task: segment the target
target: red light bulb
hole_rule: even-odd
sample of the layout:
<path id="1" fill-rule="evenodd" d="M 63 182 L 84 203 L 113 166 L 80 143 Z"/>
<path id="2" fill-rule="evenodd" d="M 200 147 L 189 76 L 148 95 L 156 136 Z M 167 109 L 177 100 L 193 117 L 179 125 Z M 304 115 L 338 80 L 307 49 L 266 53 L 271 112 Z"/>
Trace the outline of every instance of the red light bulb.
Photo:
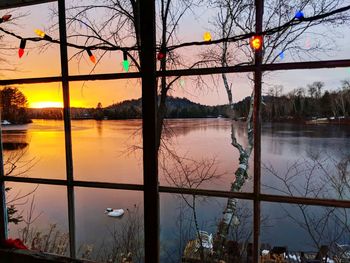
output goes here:
<path id="1" fill-rule="evenodd" d="M 25 47 L 26 45 L 26 41 L 25 39 L 21 39 L 20 46 L 18 52 L 19 58 L 21 58 L 23 56 Z"/>
<path id="2" fill-rule="evenodd" d="M 160 60 L 164 59 L 165 58 L 165 54 L 163 52 L 159 52 L 157 56 L 157 59 Z"/>
<path id="3" fill-rule="evenodd" d="M 20 59 L 22 57 L 24 53 L 24 49 L 20 48 L 19 47 L 18 54 Z"/>
<path id="4" fill-rule="evenodd" d="M 5 22 L 10 20 L 8 19 L 10 19 L 12 15 L 5 15 L 0 18 L 0 23 Z"/>

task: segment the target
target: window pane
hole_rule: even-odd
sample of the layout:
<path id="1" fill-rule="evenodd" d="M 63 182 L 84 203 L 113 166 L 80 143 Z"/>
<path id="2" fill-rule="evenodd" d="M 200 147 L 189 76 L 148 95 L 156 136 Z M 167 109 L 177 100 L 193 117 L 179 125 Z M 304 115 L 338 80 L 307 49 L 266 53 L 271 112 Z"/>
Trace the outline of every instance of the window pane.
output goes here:
<path id="1" fill-rule="evenodd" d="M 58 44 L 51 44 L 46 41 L 35 42 L 27 40 L 24 49 L 23 57 L 19 58 L 20 39 L 5 34 L 1 41 L 2 49 L 1 53 L 2 75 L 6 78 L 29 78 L 38 77 L 57 76 L 61 74 L 60 59 L 60 48 Z M 55 40 L 59 40 L 59 32 L 52 26 L 58 23 L 58 18 L 57 14 L 52 14 L 50 10 L 58 4 L 55 2 L 6 10 L 6 14 L 11 14 L 12 16 L 10 21 L 2 23 L 3 28 L 18 35 L 23 38 L 33 38 L 38 37 L 34 30 L 39 29 L 43 31 Z"/>
<path id="2" fill-rule="evenodd" d="M 262 176 L 263 192 L 268 193 L 316 198 L 348 199 L 348 188 L 344 177 L 349 168 L 349 137 L 350 133 L 349 124 L 349 87 L 348 82 L 343 74 L 346 69 L 328 69 L 326 70 L 311 70 L 297 71 L 293 74 L 300 77 L 303 81 L 293 78 L 292 72 L 275 73 L 266 77 L 264 89 L 265 93 L 262 114 L 264 122 L 262 130 Z"/>
<path id="3" fill-rule="evenodd" d="M 136 37 L 134 23 L 135 21 L 133 15 L 137 11 L 133 9 L 132 2 L 126 1 L 120 1 L 117 3 L 111 0 L 103 1 L 103 3 L 97 1 L 89 0 L 83 1 L 70 0 L 66 2 L 67 31 L 68 41 L 77 45 L 84 46 L 99 46 L 107 48 L 99 50 L 92 48 L 91 52 L 95 59 L 96 64 L 91 61 L 88 52 L 84 50 L 73 48 L 68 48 L 70 60 L 69 65 L 70 74 L 110 73 L 135 72 L 139 71 L 139 51 L 127 50 L 127 60 L 130 66 L 126 69 L 123 65 L 124 55 L 123 51 L 119 50 L 111 51 L 107 49 L 136 47 Z"/>
<path id="4" fill-rule="evenodd" d="M 348 209 L 328 207 L 269 203 L 263 203 L 262 207 L 261 236 L 261 248 L 264 260 L 267 260 L 272 257 L 272 249 L 285 248 L 287 251 L 285 255 L 281 252 L 274 254 L 282 254 L 281 257 L 288 257 L 293 260 L 299 259 L 304 256 L 308 260 L 315 260 L 317 253 L 325 253 L 320 257 L 323 258 L 328 254 L 328 260 L 348 260 L 349 228 L 349 223 L 347 219 L 349 211 Z"/>
<path id="5" fill-rule="evenodd" d="M 247 118 L 250 111 L 251 82 L 246 74 L 223 74 L 228 84 L 232 89 L 232 93 L 227 93 L 225 89 L 225 83 L 222 75 L 217 75 L 193 77 L 182 77 L 178 79 L 167 78 L 167 84 L 174 82 L 171 92 L 167 93 L 165 119 L 162 132 L 162 140 L 160 146 L 159 160 L 160 184 L 169 186 L 189 188 L 202 188 L 229 191 L 252 191 L 253 169 L 253 133 L 248 134 L 248 125 Z M 231 107 L 227 104 L 232 94 Z M 236 182 L 232 188 L 232 182 Z M 236 101 L 241 101 L 237 105 Z"/>
<path id="6" fill-rule="evenodd" d="M 14 86 L 3 87 L 1 91 L 2 97 L 3 142 L 5 171 L 5 175 L 44 178 L 65 179 L 65 160 L 64 127 L 62 119 L 62 93 L 60 85 L 57 83 L 52 84 L 42 84 Z"/>
<path id="7" fill-rule="evenodd" d="M 41 185 L 20 183 L 16 183 L 6 182 L 6 201 L 8 210 L 9 222 L 8 226 L 9 230 L 9 238 L 18 238 L 30 249 L 62 255 L 69 255 L 69 241 L 67 207 L 66 188 L 62 186 Z"/>
<path id="8" fill-rule="evenodd" d="M 227 204 L 227 199 L 221 198 L 168 194 L 162 193 L 160 201 L 162 206 L 160 210 L 161 216 L 161 262 L 169 262 L 170 257 L 175 262 L 180 262 L 181 258 L 188 261 L 201 259 L 200 252 L 200 242 L 198 238 L 200 233 L 202 239 L 204 259 L 210 259 L 214 250 L 223 256 L 219 259 L 228 260 L 225 262 L 230 262 L 245 261 L 248 255 L 247 248 L 251 246 L 252 238 L 252 202 L 244 200 L 237 200 L 237 206 L 225 240 L 224 250 L 214 249 L 216 235 L 219 227 L 223 225 L 223 212 Z M 218 248 L 223 248 L 219 245 Z"/>
<path id="9" fill-rule="evenodd" d="M 252 3 L 245 2 L 235 3 L 231 1 L 199 1 L 195 0 L 190 3 L 178 1 L 176 2 L 169 2 L 169 8 L 166 8 L 165 2 L 157 1 L 156 9 L 157 39 L 160 46 L 165 38 L 166 50 L 159 53 L 167 53 L 161 59 L 157 56 L 159 60 L 166 60 L 167 69 L 182 69 L 202 67 L 212 67 L 231 66 L 243 63 L 246 64 L 253 62 L 253 54 L 249 45 L 249 39 L 244 39 L 239 41 L 213 44 L 213 41 L 224 38 L 230 38 L 247 33 L 254 32 L 255 20 L 254 8 Z M 196 42 L 198 45 L 178 46 L 190 42 Z M 163 25 L 166 25 L 166 29 L 163 29 Z M 242 22 L 236 26 L 237 22 Z"/>
<path id="10" fill-rule="evenodd" d="M 308 2 L 294 1 L 283 2 L 279 1 L 264 1 L 264 19 L 263 26 L 264 30 L 269 30 L 281 26 L 281 30 L 264 38 L 264 63 L 271 63 L 299 62 L 324 60 L 343 59 L 349 57 L 349 28 L 346 26 L 348 18 L 346 12 L 331 15 L 325 19 L 308 22 L 302 22 L 287 29 L 282 26 L 294 18 L 302 20 L 302 17 L 309 18 L 331 12 L 344 6 L 346 2 L 322 1 L 310 1 Z"/>
<path id="11" fill-rule="evenodd" d="M 73 155 L 75 176 L 75 180 L 102 181 L 125 183 L 133 183 L 142 184 L 143 179 L 142 166 L 142 109 L 140 95 L 140 85 L 138 80 L 122 80 L 118 81 L 108 81 L 88 83 L 71 83 L 71 102 Z"/>
<path id="12" fill-rule="evenodd" d="M 144 262 L 144 253 L 143 248 L 144 244 L 143 237 L 143 193 L 135 191 L 97 189 L 91 188 L 75 188 L 76 204 L 76 222 L 77 244 L 77 254 L 79 258 L 92 259 L 102 262 L 108 262 L 112 260 L 119 262 L 124 258 L 132 258 L 133 262 Z M 109 213 L 105 211 L 108 207 L 114 210 Z M 121 209 L 124 211 L 123 215 Z"/>

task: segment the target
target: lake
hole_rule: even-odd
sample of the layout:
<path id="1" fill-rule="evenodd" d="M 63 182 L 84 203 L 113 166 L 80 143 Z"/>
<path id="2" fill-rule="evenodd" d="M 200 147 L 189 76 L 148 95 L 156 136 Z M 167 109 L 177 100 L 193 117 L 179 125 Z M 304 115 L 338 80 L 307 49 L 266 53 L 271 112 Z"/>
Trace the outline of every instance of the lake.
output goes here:
<path id="1" fill-rule="evenodd" d="M 161 185 L 169 185 L 188 186 L 183 176 L 184 171 L 188 171 L 188 178 L 194 179 L 199 173 L 201 166 L 206 168 L 201 170 L 213 174 L 212 178 L 204 181 L 199 187 L 207 189 L 229 190 L 233 175 L 238 165 L 238 152 L 231 144 L 231 121 L 224 119 L 179 119 L 166 121 L 166 145 L 160 155 L 159 181 Z M 74 174 L 76 180 L 139 184 L 143 184 L 141 124 L 140 120 L 101 121 L 89 120 L 72 120 L 72 135 Z M 329 170 L 333 171 L 334 165 L 350 154 L 350 126 L 310 126 L 291 124 L 264 124 L 262 131 L 262 161 L 266 166 L 273 167 L 278 174 L 284 175 L 290 166 L 298 162 L 303 162 L 299 167 L 306 167 L 305 160 L 321 160 Z M 17 160 L 15 169 L 12 175 L 40 178 L 65 179 L 65 157 L 63 121 L 47 120 L 34 120 L 32 124 L 3 127 L 4 159 L 10 161 Z M 78 187 L 75 190 L 75 202 L 77 247 L 93 246 L 93 254 L 101 251 L 101 244 L 107 244 L 124 229 L 129 220 L 128 216 L 118 219 L 108 217 L 103 213 L 106 207 L 124 208 L 130 216 L 132 213 L 142 216 L 143 202 L 143 193 L 137 191 L 94 189 Z M 29 204 L 34 196 L 34 215 L 40 215 L 31 226 L 44 232 L 49 224 L 56 223 L 63 233 L 68 231 L 66 188 L 61 186 L 37 185 L 19 183 L 5 183 L 11 189 L 7 195 L 7 199 L 17 206 L 25 218 L 28 214 Z M 161 217 L 161 240 L 162 262 L 177 262 L 187 240 L 194 237 L 192 212 L 183 200 L 191 201 L 192 197 L 161 193 L 160 197 Z M 286 212 L 299 218 L 300 210 L 294 205 L 285 205 L 262 203 L 263 226 L 261 236 L 261 242 L 273 245 L 286 245 L 292 250 L 313 249 L 312 241 L 307 233 L 294 221 L 286 216 Z M 214 233 L 226 202 L 224 198 L 198 198 L 195 203 L 200 229 Z M 245 229 L 234 234 L 240 239 L 250 239 L 250 232 L 252 228 L 251 201 L 239 201 L 241 220 L 237 228 Z M 264 168 L 262 174 L 262 191 L 268 193 L 282 193 L 277 189 L 284 189 L 284 185 Z M 247 144 L 245 124 L 237 121 L 234 126 L 234 135 L 243 145 Z M 19 229 L 24 226 L 22 222 L 17 226 L 10 224 L 10 236 L 18 236 Z M 304 177 L 300 176 L 291 182 L 297 187 L 303 187 L 306 183 Z M 242 191 L 251 192 L 253 188 L 252 178 L 249 177 Z M 325 182 L 317 171 L 311 175 L 316 183 Z M 183 167 L 176 166 L 177 160 L 171 156 L 181 156 Z M 334 192 L 326 190 L 323 197 L 334 197 Z M 33 194 L 21 199 L 17 198 L 34 190 Z M 250 174 L 253 170 L 251 161 Z M 198 167 L 194 171 L 191 167 Z"/>

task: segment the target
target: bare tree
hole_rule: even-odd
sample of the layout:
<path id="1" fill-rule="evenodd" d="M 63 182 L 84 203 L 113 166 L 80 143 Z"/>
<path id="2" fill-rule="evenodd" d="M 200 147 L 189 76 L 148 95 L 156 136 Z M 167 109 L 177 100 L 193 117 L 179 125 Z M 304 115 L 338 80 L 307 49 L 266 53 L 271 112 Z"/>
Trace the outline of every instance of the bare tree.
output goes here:
<path id="1" fill-rule="evenodd" d="M 303 24 L 295 27 L 291 27 L 264 38 L 263 53 L 263 62 L 268 63 L 275 63 L 282 53 L 288 52 L 292 57 L 301 59 L 302 55 L 312 56 L 316 55 L 320 51 L 324 52 L 330 49 L 330 37 L 325 34 L 321 34 L 323 40 L 321 43 L 305 49 L 301 43 L 301 36 L 307 34 L 317 36 L 319 32 L 315 29 L 320 25 L 333 27 L 349 21 L 349 17 L 347 13 L 339 15 L 333 16 Z M 254 32 L 254 0 L 240 0 L 236 1 L 220 0 L 214 0 L 210 2 L 215 6 L 219 8 L 217 19 L 214 25 L 219 33 L 220 38 L 226 39 L 233 35 L 245 33 Z M 343 2 L 331 0 L 321 2 L 314 0 L 298 0 L 286 2 L 280 0 L 274 1 L 264 1 L 264 28 L 267 29 L 280 27 L 294 18 L 296 11 L 303 10 L 307 10 L 308 15 L 317 15 L 329 12 L 341 6 Z M 248 176 L 249 158 L 251 154 L 253 146 L 253 128 L 252 124 L 253 98 L 252 93 L 249 113 L 247 117 L 248 135 L 248 146 L 244 148 L 237 140 L 234 136 L 235 123 L 232 123 L 231 133 L 232 145 L 240 152 L 239 165 L 237 169 L 231 186 L 230 191 L 240 191 Z M 212 49 L 203 56 L 206 58 L 216 58 L 216 63 L 221 66 L 225 67 L 233 63 L 235 64 L 246 63 L 247 58 L 250 64 L 254 59 L 254 52 L 250 49 L 248 41 L 246 40 L 234 42 L 231 48 L 235 48 L 236 55 L 233 57 L 233 52 L 229 52 L 229 43 L 225 42 L 219 44 L 216 49 Z M 215 251 L 220 259 L 225 242 L 236 208 L 236 199 L 228 199 L 227 205 L 220 223 L 218 229 L 215 239 Z M 234 114 L 234 107 L 232 89 L 232 83 L 229 82 L 227 74 L 223 72 L 222 77 L 223 83 L 231 110 L 230 116 L 233 120 Z M 320 93 L 322 90 L 315 90 Z"/>
<path id="2" fill-rule="evenodd" d="M 349 189 L 349 174 L 350 156 L 345 154 L 341 161 L 327 155 L 323 156 L 319 153 L 310 153 L 309 157 L 298 160 L 288 166 L 285 172 L 276 171 L 271 164 L 264 165 L 264 174 L 269 177 L 275 180 L 275 183 L 271 183 L 263 186 L 266 191 L 294 197 L 323 198 L 348 199 Z M 312 246 L 319 250 L 323 244 L 328 244 L 335 255 L 337 251 L 335 248 L 337 243 L 342 242 L 350 234 L 350 230 L 348 220 L 349 215 L 347 209 L 330 207 L 316 207 L 299 204 L 295 206 L 299 212 L 298 214 L 292 209 L 283 205 L 281 207 L 288 218 L 298 226 L 303 229 L 312 242 Z"/>

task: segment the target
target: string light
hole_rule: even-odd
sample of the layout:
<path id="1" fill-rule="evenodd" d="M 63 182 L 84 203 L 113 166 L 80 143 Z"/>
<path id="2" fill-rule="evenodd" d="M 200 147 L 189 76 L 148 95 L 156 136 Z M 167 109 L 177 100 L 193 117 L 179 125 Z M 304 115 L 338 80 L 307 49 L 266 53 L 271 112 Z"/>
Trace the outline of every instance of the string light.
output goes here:
<path id="1" fill-rule="evenodd" d="M 26 41 L 25 39 L 21 39 L 20 44 L 20 46 L 18 52 L 19 58 L 21 58 L 23 56 L 25 47 L 26 45 Z"/>
<path id="2" fill-rule="evenodd" d="M 164 59 L 166 55 L 165 56 L 165 52 L 163 52 L 162 50 L 158 52 L 160 53 L 157 54 L 157 59 L 160 60 Z"/>
<path id="3" fill-rule="evenodd" d="M 304 15 L 302 11 L 298 11 L 295 15 L 295 18 L 299 20 L 300 20 L 304 19 Z"/>
<path id="4" fill-rule="evenodd" d="M 257 36 L 253 36 L 250 40 L 250 44 L 251 48 L 255 51 L 258 51 L 262 49 L 263 39 L 261 35 L 255 35 Z"/>
<path id="5" fill-rule="evenodd" d="M 129 71 L 130 62 L 128 61 L 127 56 L 127 52 L 125 51 L 123 51 L 123 62 L 122 62 L 124 70 L 127 72 Z"/>
<path id="6" fill-rule="evenodd" d="M 0 23 L 5 22 L 10 20 L 8 19 L 10 19 L 12 15 L 5 15 L 0 18 Z"/>
<path id="7" fill-rule="evenodd" d="M 282 50 L 279 54 L 280 59 L 283 60 L 285 56 L 283 51 Z"/>
<path id="8" fill-rule="evenodd" d="M 210 32 L 205 32 L 203 36 L 204 41 L 211 41 L 211 36 Z"/>
<path id="9" fill-rule="evenodd" d="M 180 85 L 183 89 L 185 85 L 185 80 L 184 79 L 180 79 Z"/>
<path id="10" fill-rule="evenodd" d="M 52 41 L 52 38 L 49 36 L 43 31 L 39 29 L 35 29 L 34 32 L 40 37 L 46 40 L 51 41 Z"/>
<path id="11" fill-rule="evenodd" d="M 96 59 L 94 55 L 92 53 L 90 49 L 86 49 L 87 52 L 91 61 L 91 62 L 95 64 L 96 63 Z"/>

